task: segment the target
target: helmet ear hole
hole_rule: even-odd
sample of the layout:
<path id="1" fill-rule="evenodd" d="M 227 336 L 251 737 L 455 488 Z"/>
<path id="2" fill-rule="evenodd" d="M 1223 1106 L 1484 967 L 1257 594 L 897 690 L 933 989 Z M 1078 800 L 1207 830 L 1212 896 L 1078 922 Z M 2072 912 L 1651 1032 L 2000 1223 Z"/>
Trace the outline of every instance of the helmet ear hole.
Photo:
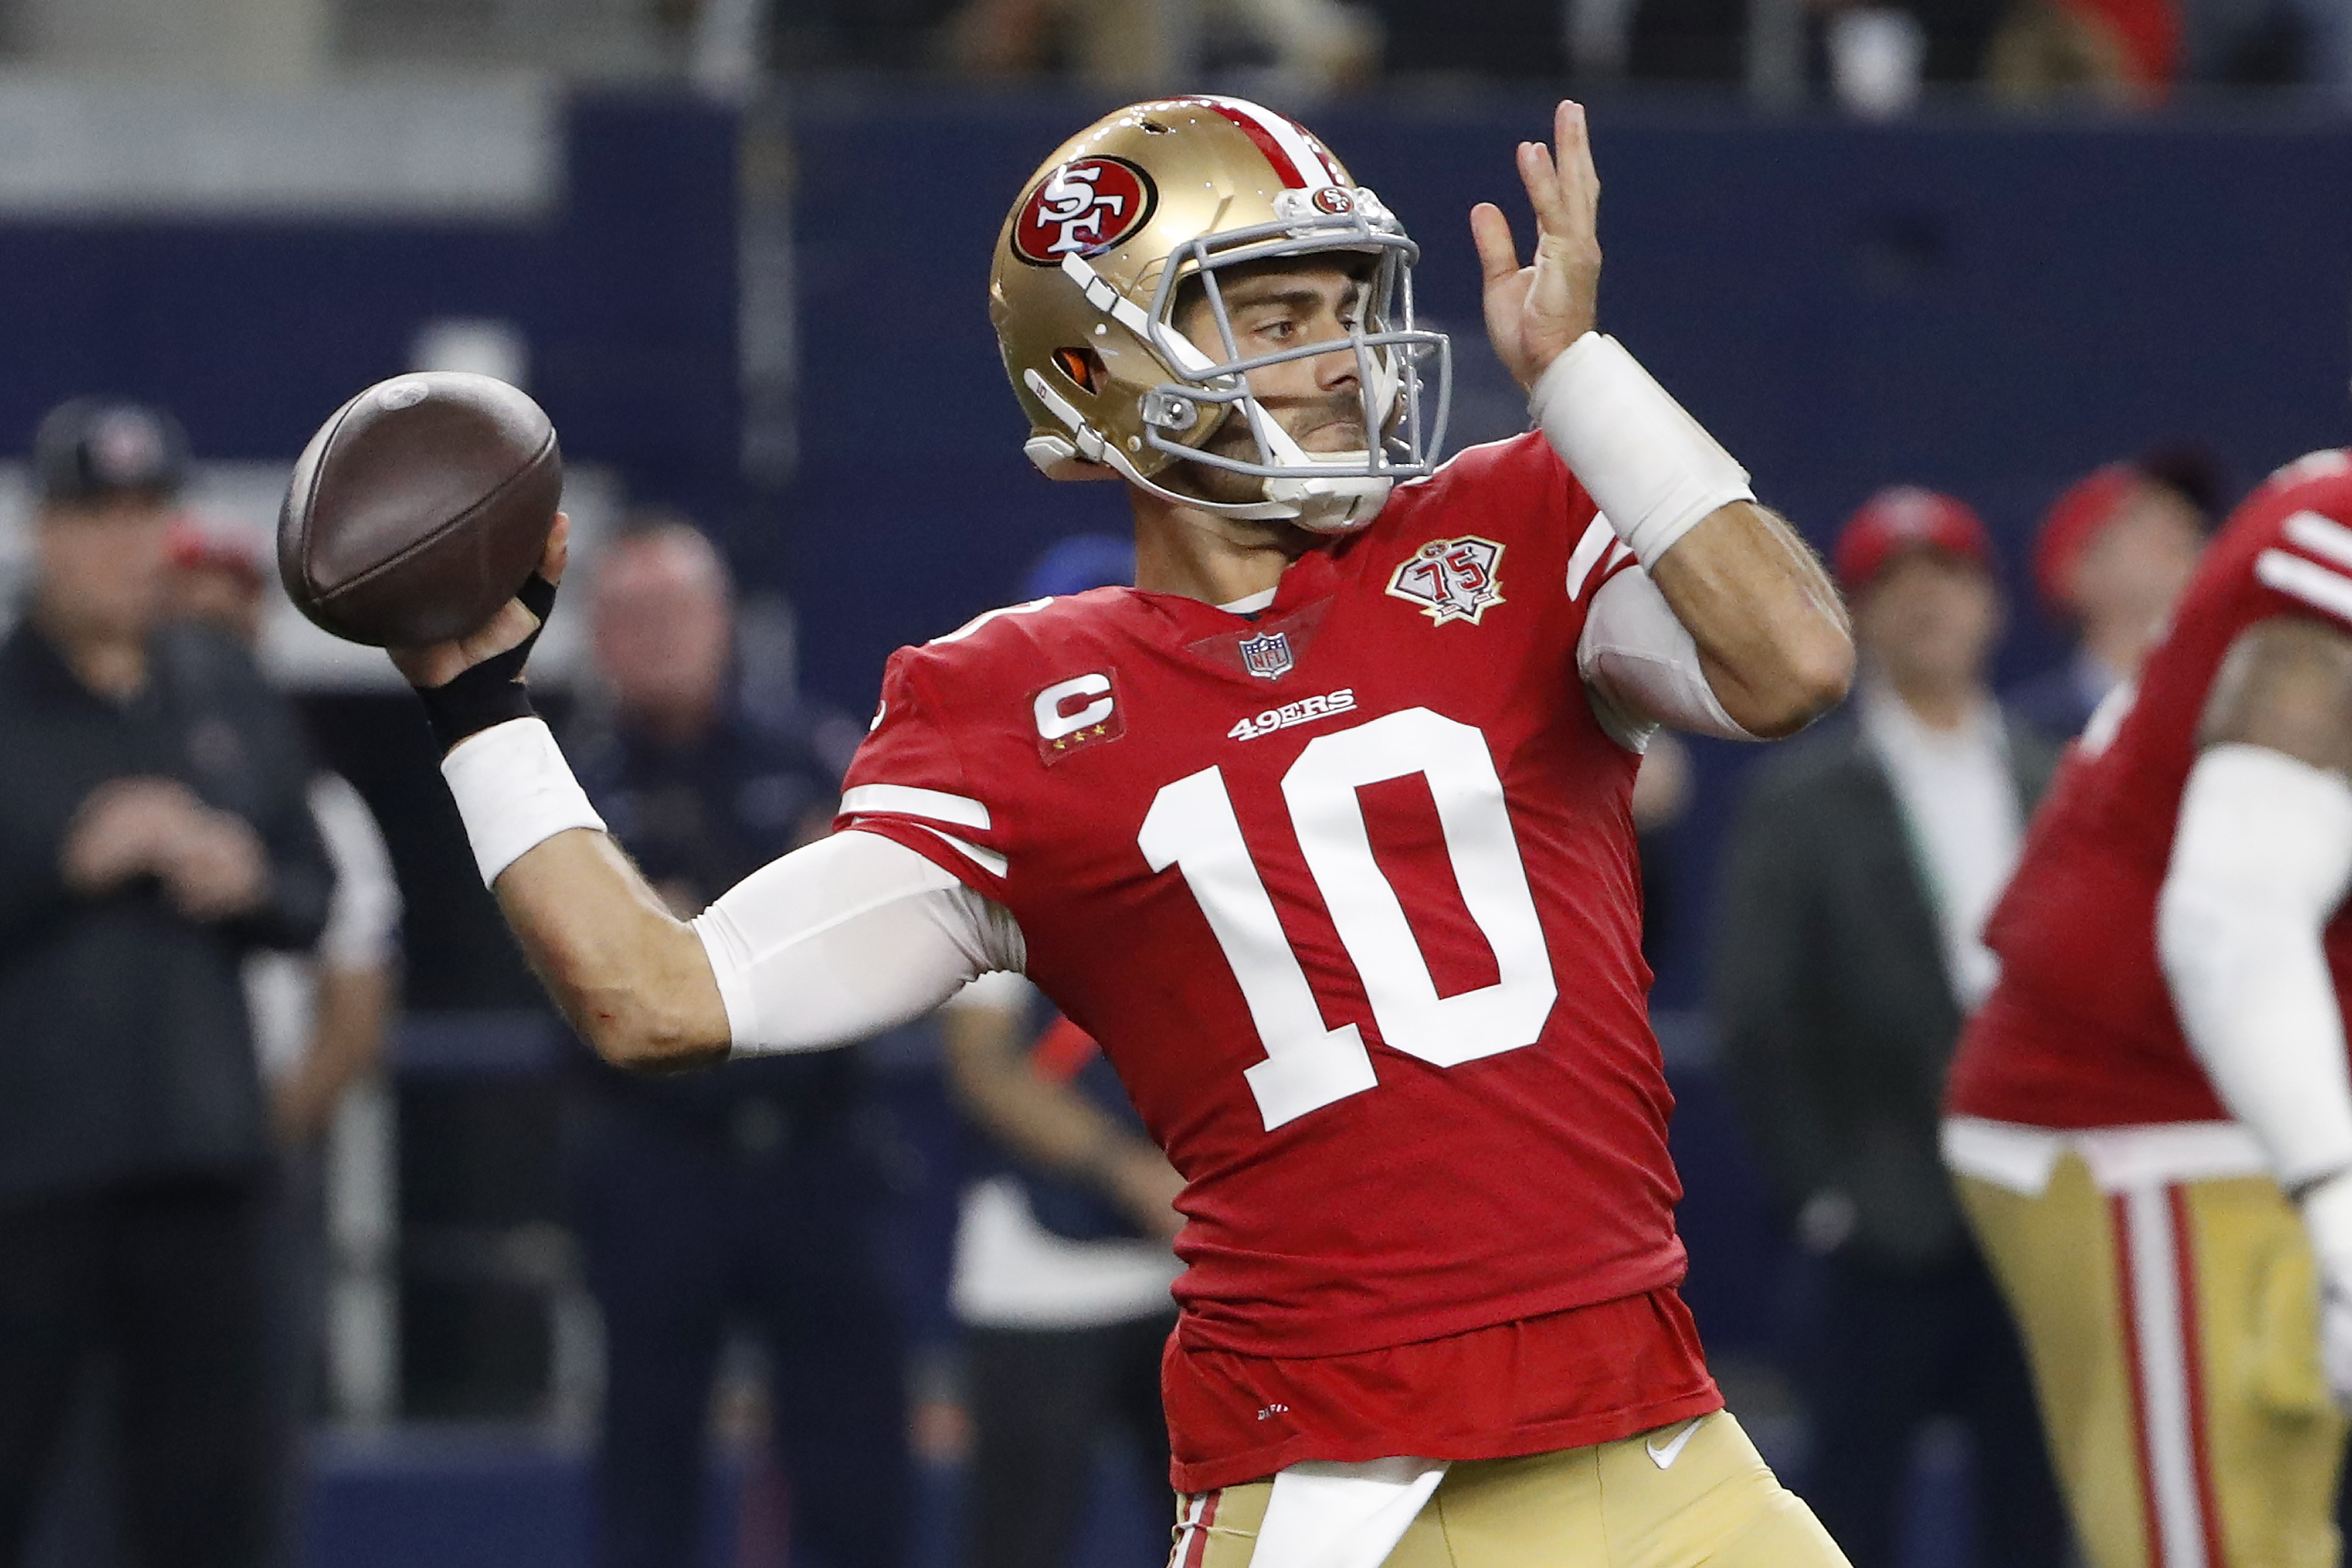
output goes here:
<path id="1" fill-rule="evenodd" d="M 1089 346 L 1056 348 L 1049 356 L 1055 369 L 1079 390 L 1089 395 L 1096 394 L 1107 377 L 1107 371 L 1098 354 Z"/>

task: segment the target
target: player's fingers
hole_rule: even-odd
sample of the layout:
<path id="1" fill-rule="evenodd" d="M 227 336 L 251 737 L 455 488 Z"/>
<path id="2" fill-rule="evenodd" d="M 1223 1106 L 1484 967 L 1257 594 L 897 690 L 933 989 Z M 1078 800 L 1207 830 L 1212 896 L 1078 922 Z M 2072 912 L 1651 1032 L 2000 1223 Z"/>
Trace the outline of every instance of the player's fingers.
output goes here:
<path id="1" fill-rule="evenodd" d="M 539 567 L 539 574 L 551 584 L 560 584 L 568 558 L 569 533 L 570 528 L 568 514 L 557 511 Z"/>
<path id="2" fill-rule="evenodd" d="M 1469 213 L 1472 233 L 1485 283 L 1489 287 L 1516 273 L 1520 266 L 1507 216 L 1493 203 L 1478 203 Z"/>
<path id="3" fill-rule="evenodd" d="M 1591 154 L 1589 122 L 1583 106 L 1572 100 L 1562 100 L 1556 112 L 1556 175 L 1570 221 L 1590 227 L 1598 201 L 1600 183 Z"/>
<path id="4" fill-rule="evenodd" d="M 542 621 L 518 598 L 503 605 L 493 618 L 482 627 L 459 641 L 458 647 L 468 666 L 512 650 L 536 632 Z"/>
<path id="5" fill-rule="evenodd" d="M 1520 174 L 1541 233 L 1559 233 L 1570 219 L 1550 150 L 1541 143 L 1523 143 L 1519 158 Z"/>

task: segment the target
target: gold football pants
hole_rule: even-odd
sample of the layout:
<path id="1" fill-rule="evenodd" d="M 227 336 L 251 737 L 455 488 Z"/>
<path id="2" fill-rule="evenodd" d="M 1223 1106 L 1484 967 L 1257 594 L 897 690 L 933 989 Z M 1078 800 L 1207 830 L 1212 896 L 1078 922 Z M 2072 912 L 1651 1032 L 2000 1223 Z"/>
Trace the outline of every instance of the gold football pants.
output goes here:
<path id="1" fill-rule="evenodd" d="M 1518 1458 L 1454 1462 L 1387 1560 L 1385 1568 L 1846 1568 L 1846 1560 L 1801 1501 L 1781 1487 L 1728 1412 L 1701 1417 L 1678 1454 L 1671 1447 L 1685 1423 L 1612 1443 Z M 1267 1479 L 1181 1500 L 1171 1568 L 1250 1568 L 1256 1533 L 1273 1488 Z M 1649 1442 L 1672 1457 L 1664 1468 L 1651 1457 Z"/>
<path id="2" fill-rule="evenodd" d="M 2141 1184 L 2102 1193 L 2079 1154 L 2065 1154 L 2038 1195 L 1962 1174 L 1955 1178 L 1972 1226 L 2022 1333 L 2055 1468 L 2092 1568 L 2328 1568 L 2338 1561 L 2333 1502 L 2346 1426 L 2328 1398 L 2319 1362 L 2315 1268 L 2300 1221 L 2273 1182 L 2262 1176 Z"/>

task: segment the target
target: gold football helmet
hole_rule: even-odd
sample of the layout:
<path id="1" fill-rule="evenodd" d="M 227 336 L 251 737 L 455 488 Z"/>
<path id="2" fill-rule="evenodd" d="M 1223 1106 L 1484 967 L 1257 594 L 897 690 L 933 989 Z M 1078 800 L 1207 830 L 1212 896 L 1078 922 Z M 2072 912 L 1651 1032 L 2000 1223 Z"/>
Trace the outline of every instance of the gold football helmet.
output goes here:
<path id="1" fill-rule="evenodd" d="M 1358 185 L 1319 141 L 1287 117 L 1238 99 L 1200 96 L 1138 103 L 1109 115 L 1057 149 L 1029 183 L 1003 225 L 992 273 L 991 310 L 1010 378 L 1034 428 L 1024 448 L 1034 465 L 1054 479 L 1118 477 L 1169 500 L 1241 518 L 1289 520 L 1319 531 L 1350 531 L 1372 521 L 1396 481 L 1429 473 L 1442 441 L 1450 386 L 1450 349 L 1444 333 L 1415 328 L 1411 275 L 1419 249 L 1372 192 Z M 1370 257 L 1362 308 L 1344 343 L 1323 342 L 1245 358 L 1238 352 L 1216 274 L 1236 265 L 1339 250 Z M 1306 453 L 1249 392 L 1248 372 L 1343 347 L 1354 353 L 1370 451 Z M 1166 487 L 1158 477 L 1179 460 L 1212 465 L 1260 479 L 1262 500 L 1215 503 Z M 1195 278 L 1223 334 L 1222 356 L 1206 353 L 1175 326 L 1180 286 Z M 1244 420 L 1257 447 L 1255 461 L 1202 448 L 1230 419 Z"/>

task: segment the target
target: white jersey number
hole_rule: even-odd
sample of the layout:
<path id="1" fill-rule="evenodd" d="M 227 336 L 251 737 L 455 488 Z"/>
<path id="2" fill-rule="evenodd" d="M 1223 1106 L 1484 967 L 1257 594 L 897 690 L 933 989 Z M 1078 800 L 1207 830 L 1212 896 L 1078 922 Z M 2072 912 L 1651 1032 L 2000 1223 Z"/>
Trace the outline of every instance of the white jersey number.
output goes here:
<path id="1" fill-rule="evenodd" d="M 1307 867 L 1360 979 L 1385 1044 L 1443 1068 L 1530 1045 L 1537 1039 L 1558 994 L 1551 963 L 1490 752 L 1480 731 L 1414 708 L 1310 742 L 1282 779 L 1283 794 Z M 1161 788 L 1144 821 L 1138 842 L 1155 872 L 1176 865 L 1207 919 L 1244 995 L 1267 1058 L 1244 1073 L 1269 1131 L 1320 1107 L 1375 1087 L 1377 1079 L 1356 1025 L 1329 1029 L 1243 837 L 1221 770 L 1213 765 Z M 1434 799 L 1453 871 L 1468 911 L 1493 952 L 1499 976 L 1494 984 L 1442 998 L 1396 892 L 1377 865 L 1357 791 L 1366 785 L 1415 774 L 1425 777 Z"/>

